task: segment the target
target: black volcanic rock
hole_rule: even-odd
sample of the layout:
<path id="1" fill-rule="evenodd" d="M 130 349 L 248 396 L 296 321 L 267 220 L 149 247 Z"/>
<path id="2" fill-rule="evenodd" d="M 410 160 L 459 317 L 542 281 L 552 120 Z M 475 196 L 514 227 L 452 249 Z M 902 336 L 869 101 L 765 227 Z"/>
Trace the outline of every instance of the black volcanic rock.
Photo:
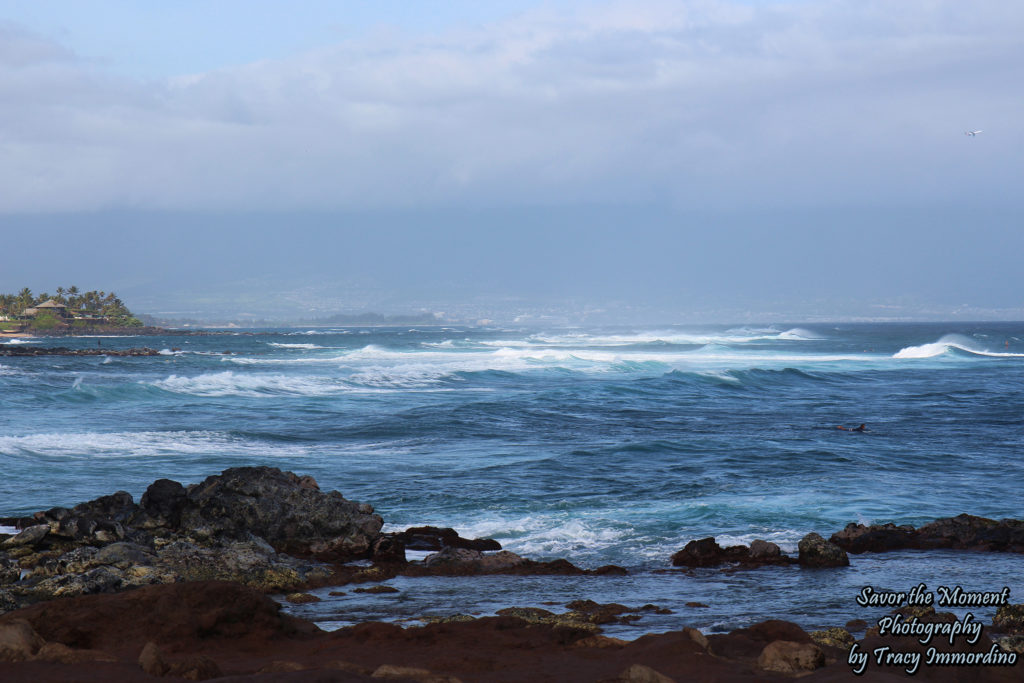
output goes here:
<path id="1" fill-rule="evenodd" d="M 314 479 L 267 467 L 232 468 L 188 488 L 166 478 L 152 483 L 138 505 L 123 491 L 68 508 L 53 508 L 24 519 L 13 520 L 22 531 L 0 543 L 0 612 L 55 597 L 117 591 L 152 584 L 202 580 L 231 580 L 262 590 L 282 590 L 328 578 L 333 570 L 322 562 L 368 556 L 372 545 L 380 538 L 381 519 L 370 506 L 346 500 L 337 492 L 321 492 Z"/>
<path id="2" fill-rule="evenodd" d="M 964 514 L 955 517 L 939 519 L 917 529 L 917 538 L 918 548 L 945 548 L 1018 552 L 1024 552 L 1024 521 L 1008 519 L 1000 521 Z"/>
<path id="3" fill-rule="evenodd" d="M 390 535 L 395 539 L 403 543 L 406 548 L 412 550 L 422 550 L 439 551 L 447 547 L 458 548 L 480 551 L 494 551 L 501 550 L 502 546 L 498 541 L 491 539 L 470 539 L 462 538 L 453 528 L 441 528 L 432 526 L 411 527 L 405 531 Z"/>
<path id="4" fill-rule="evenodd" d="M 818 534 L 813 532 L 806 535 L 798 544 L 799 555 L 798 562 L 801 566 L 817 568 L 849 566 L 849 559 L 846 552 L 837 545 L 826 540 Z"/>
<path id="5" fill-rule="evenodd" d="M 915 531 L 913 527 L 908 525 L 897 526 L 892 524 L 866 526 L 852 523 L 846 526 L 843 530 L 832 535 L 830 541 L 851 553 L 876 552 L 913 547 Z"/>
<path id="6" fill-rule="evenodd" d="M 164 525 L 174 528 L 179 528 L 181 521 L 181 513 L 188 501 L 186 488 L 178 482 L 167 479 L 159 479 L 149 486 L 140 501 L 140 506 L 144 512 L 151 520 L 152 525 L 160 526 Z"/>
<path id="7" fill-rule="evenodd" d="M 229 469 L 187 489 L 187 501 L 181 509 L 180 526 L 214 536 L 243 539 L 251 534 L 265 539 L 276 551 L 290 554 L 346 557 L 366 554 L 379 534 L 384 521 L 373 513 L 372 506 L 349 501 L 336 491 L 322 493 L 312 477 L 303 477 L 271 467 L 243 467 Z"/>
<path id="8" fill-rule="evenodd" d="M 673 555 L 671 559 L 674 566 L 697 567 L 710 567 L 725 564 L 738 564 L 742 566 L 759 566 L 771 564 L 790 564 L 794 560 L 782 553 L 776 544 L 756 539 L 750 546 L 738 545 L 725 548 L 720 547 L 713 537 L 689 541 L 684 548 Z"/>
<path id="9" fill-rule="evenodd" d="M 917 529 L 907 525 L 897 526 L 893 524 L 874 525 L 848 524 L 843 530 L 832 535 L 831 541 L 851 553 L 880 552 L 904 549 L 961 549 L 1024 553 L 1024 521 L 1009 519 L 999 521 L 965 514 L 954 517 L 938 519 Z"/>
<path id="10" fill-rule="evenodd" d="M 133 357 L 156 356 L 161 355 L 159 351 L 148 347 L 124 349 L 106 349 L 102 348 L 72 349 L 65 347 L 38 347 L 16 346 L 5 346 L 0 348 L 0 357 L 66 356 L 102 356 Z"/>

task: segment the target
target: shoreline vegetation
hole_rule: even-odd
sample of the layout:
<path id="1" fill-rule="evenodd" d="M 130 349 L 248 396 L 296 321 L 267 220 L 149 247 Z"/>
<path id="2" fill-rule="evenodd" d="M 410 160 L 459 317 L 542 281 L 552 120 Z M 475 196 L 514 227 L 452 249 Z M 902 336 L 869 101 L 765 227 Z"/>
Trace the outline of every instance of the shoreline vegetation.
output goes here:
<path id="1" fill-rule="evenodd" d="M 58 287 L 55 294 L 44 293 L 36 295 L 27 287 L 16 294 L 0 294 L 0 334 L 7 336 L 25 336 L 48 335 L 57 336 L 104 333 L 108 334 L 128 330 L 135 332 L 146 327 L 127 307 L 115 293 L 96 290 L 81 292 L 76 285 L 68 288 Z"/>
<path id="2" fill-rule="evenodd" d="M 450 323 L 433 313 L 387 315 L 371 312 L 349 314 L 341 313 L 320 317 L 282 321 L 259 319 L 212 321 L 186 318 L 176 319 L 133 313 L 115 293 L 96 290 L 81 292 L 78 287 L 58 287 L 55 294 L 34 294 L 28 287 L 15 294 L 0 294 L 0 339 L 94 335 L 123 335 L 140 336 L 193 334 L 216 329 L 289 328 L 355 326 L 383 327 L 401 325 L 437 326 Z"/>
<path id="3" fill-rule="evenodd" d="M 371 681 L 383 678 L 438 683 L 460 681 L 775 681 L 800 677 L 816 681 L 888 680 L 909 675 L 926 680 L 1013 681 L 1024 676 L 1024 605 L 1009 604 L 1009 590 L 977 595 L 951 591 L 935 601 L 865 588 L 858 600 L 895 609 L 873 627 L 860 619 L 810 634 L 794 623 L 770 619 L 726 633 L 705 634 L 688 627 L 627 641 L 602 635 L 601 625 L 641 621 L 645 612 L 667 613 L 655 604 L 632 607 L 580 599 L 567 604 L 565 613 L 512 605 L 491 616 L 452 615 L 407 628 L 373 621 L 325 633 L 313 623 L 282 612 L 280 601 L 298 604 L 320 600 L 307 591 L 337 586 L 358 593 L 394 593 L 387 581 L 395 577 L 515 575 L 520 576 L 623 576 L 628 570 L 612 565 L 586 571 L 566 560 L 534 561 L 503 549 L 494 539 L 465 539 L 452 529 L 413 527 L 401 532 L 381 532 L 384 521 L 369 504 L 349 501 L 336 491 L 322 492 L 314 479 L 268 467 L 239 467 L 188 486 L 164 478 L 151 483 L 137 504 L 124 490 L 69 508 L 59 507 L 18 518 L 0 518 L 0 678 L 6 681 L 69 680 L 138 680 L 162 675 L 190 679 Z M 693 540 L 672 557 L 671 575 L 695 567 L 718 567 L 725 571 L 772 571 L 773 565 L 796 564 L 811 571 L 842 571 L 852 554 L 909 548 L 1024 553 L 1024 522 L 959 515 L 915 528 L 908 526 L 851 524 L 828 539 L 811 532 L 799 544 L 799 557 L 788 557 L 767 541 L 721 549 L 713 538 Z M 947 606 L 999 606 L 991 626 L 942 611 Z M 423 560 L 407 560 L 406 550 L 429 551 Z"/>

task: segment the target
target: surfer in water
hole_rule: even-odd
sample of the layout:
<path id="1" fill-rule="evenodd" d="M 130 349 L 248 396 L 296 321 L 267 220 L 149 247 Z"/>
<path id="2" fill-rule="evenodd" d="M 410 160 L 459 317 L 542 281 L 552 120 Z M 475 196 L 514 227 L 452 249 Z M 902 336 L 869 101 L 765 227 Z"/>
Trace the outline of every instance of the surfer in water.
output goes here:
<path id="1" fill-rule="evenodd" d="M 852 428 L 847 428 L 842 425 L 838 425 L 837 428 L 838 430 L 855 432 L 864 432 L 868 431 L 866 424 L 862 423 L 858 427 Z"/>

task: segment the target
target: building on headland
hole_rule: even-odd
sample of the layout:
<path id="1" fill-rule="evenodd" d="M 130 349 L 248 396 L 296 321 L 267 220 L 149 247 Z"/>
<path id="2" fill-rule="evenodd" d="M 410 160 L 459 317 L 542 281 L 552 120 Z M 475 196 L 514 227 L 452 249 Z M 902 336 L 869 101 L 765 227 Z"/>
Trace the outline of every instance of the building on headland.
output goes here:
<path id="1" fill-rule="evenodd" d="M 43 313 L 50 313 L 58 318 L 62 319 L 67 317 L 67 309 L 65 305 L 52 299 L 50 299 L 42 303 L 22 310 L 21 315 L 27 317 L 35 317 Z"/>
<path id="2" fill-rule="evenodd" d="M 49 310 L 58 315 L 65 316 L 67 310 L 65 305 L 54 300 L 54 299 L 50 299 L 34 307 L 37 312 L 42 312 L 45 310 Z"/>

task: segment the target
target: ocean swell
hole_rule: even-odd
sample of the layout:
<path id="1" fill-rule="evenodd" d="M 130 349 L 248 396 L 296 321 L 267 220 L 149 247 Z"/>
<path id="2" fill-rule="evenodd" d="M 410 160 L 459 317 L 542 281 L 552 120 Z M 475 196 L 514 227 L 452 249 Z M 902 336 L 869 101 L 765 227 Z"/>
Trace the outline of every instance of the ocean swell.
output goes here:
<path id="1" fill-rule="evenodd" d="M 905 347 L 895 354 L 892 358 L 903 359 L 920 359 L 937 357 L 954 351 L 958 351 L 975 356 L 980 356 L 998 358 L 1024 358 L 1024 353 L 996 352 L 980 348 L 974 340 L 958 334 L 950 334 L 944 336 L 935 342 L 916 346 Z"/>

